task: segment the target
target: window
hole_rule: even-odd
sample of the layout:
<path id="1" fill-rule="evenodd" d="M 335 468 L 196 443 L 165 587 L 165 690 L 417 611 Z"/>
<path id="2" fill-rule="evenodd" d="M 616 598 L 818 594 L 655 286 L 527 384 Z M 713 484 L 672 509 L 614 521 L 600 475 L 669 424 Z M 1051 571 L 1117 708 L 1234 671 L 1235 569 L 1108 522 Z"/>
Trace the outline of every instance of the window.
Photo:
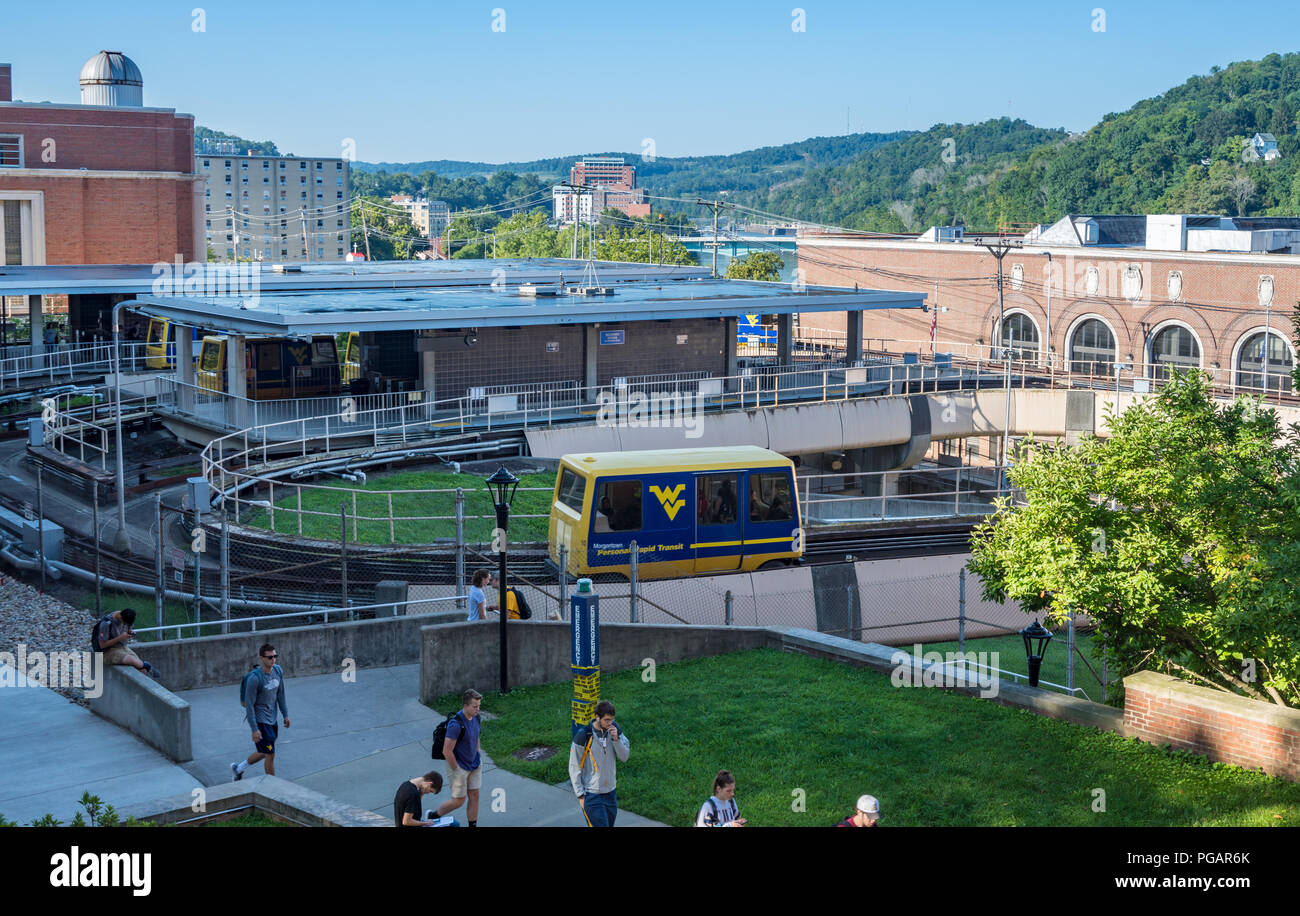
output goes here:
<path id="1" fill-rule="evenodd" d="M 576 512 L 581 513 L 585 496 L 586 479 L 568 468 L 564 468 L 561 473 L 558 490 L 557 501 Z M 358 361 L 354 340 L 350 337 L 347 353 L 347 359 L 354 362 Z"/>
<path id="2" fill-rule="evenodd" d="M 750 475 L 749 518 L 750 522 L 764 522 L 790 519 L 792 503 L 789 474 L 784 472 L 778 473 L 758 473 Z"/>
<path id="3" fill-rule="evenodd" d="M 1200 347 L 1193 333 L 1186 328 L 1178 325 L 1169 325 L 1156 333 L 1151 342 L 1151 358 L 1149 362 L 1149 371 L 1152 378 L 1169 378 L 1172 370 L 1181 370 L 1189 368 L 1200 368 Z"/>
<path id="4" fill-rule="evenodd" d="M 343 198 L 343 194 L 340 190 L 339 192 L 336 192 L 336 199 L 338 200 L 342 200 Z"/>
<path id="5" fill-rule="evenodd" d="M 229 174 L 225 176 L 225 183 L 229 185 L 229 184 L 233 183 L 232 182 L 231 174 L 230 176 Z"/>
<path id="6" fill-rule="evenodd" d="M 341 188 L 343 185 L 343 180 L 341 176 L 336 179 L 336 186 Z"/>
<path id="7" fill-rule="evenodd" d="M 300 184 L 305 186 L 306 182 L 306 176 L 301 176 L 300 179 Z"/>
<path id="8" fill-rule="evenodd" d="M 262 166 L 264 170 L 268 170 L 269 168 L 269 162 L 264 160 L 262 163 Z"/>
<path id="9" fill-rule="evenodd" d="M 230 191 L 226 191 L 224 196 L 226 200 L 231 200 L 232 198 L 232 192 Z"/>
<path id="10" fill-rule="evenodd" d="M 232 164 L 230 160 L 225 160 L 224 162 L 225 168 L 230 169 Z"/>
<path id="11" fill-rule="evenodd" d="M 322 169 L 322 163 L 318 161 L 318 162 L 315 163 L 315 169 L 319 171 L 320 170 Z"/>
<path id="12" fill-rule="evenodd" d="M 241 161 L 241 169 L 246 171 L 248 168 L 248 163 L 247 161 L 243 161 L 242 163 Z"/>
<path id="13" fill-rule="evenodd" d="M 281 353 L 279 344 L 262 344 L 257 347 L 257 367 L 259 371 L 279 371 L 281 367 Z"/>
<path id="14" fill-rule="evenodd" d="M 1115 362 L 1116 348 L 1114 336 L 1108 327 L 1099 319 L 1089 318 L 1081 323 L 1075 330 L 1070 340 L 1070 372 L 1098 375 L 1110 375 L 1110 366 Z"/>
<path id="15" fill-rule="evenodd" d="M 279 163 L 279 169 L 283 171 L 286 167 L 286 163 L 282 162 Z"/>
<path id="16" fill-rule="evenodd" d="M 1033 362 L 1037 362 L 1039 347 L 1039 333 L 1031 319 L 1023 313 L 1013 313 L 1006 316 L 1003 329 L 1000 335 L 1001 348 L 1013 350 L 1013 359 Z"/>
<path id="17" fill-rule="evenodd" d="M 702 526 L 734 524 L 738 519 L 738 482 L 736 474 L 697 476 L 697 524 Z"/>
<path id="18" fill-rule="evenodd" d="M 598 487 L 596 510 L 593 516 L 593 531 L 598 533 L 613 531 L 633 531 L 640 530 L 642 526 L 642 485 L 640 480 L 626 480 L 602 481 Z"/>
<path id="19" fill-rule="evenodd" d="M 336 170 L 342 171 L 343 163 L 340 161 L 336 163 Z"/>
<path id="20" fill-rule="evenodd" d="M 1235 386 L 1256 390 L 1265 388 L 1264 341 L 1265 335 L 1262 330 L 1251 335 L 1241 347 L 1237 357 Z M 1270 392 L 1288 393 L 1292 392 L 1292 372 L 1293 364 L 1291 351 L 1285 340 L 1275 331 L 1270 331 L 1268 339 L 1267 387 Z"/>
<path id="21" fill-rule="evenodd" d="M 219 355 L 221 344 L 216 341 L 202 343 L 200 362 L 200 370 L 207 372 L 214 372 L 219 370 Z"/>
<path id="22" fill-rule="evenodd" d="M 306 162 L 299 161 L 299 166 L 300 170 L 305 170 L 307 166 Z"/>
<path id="23" fill-rule="evenodd" d="M 263 180 L 264 184 L 269 184 L 269 176 L 264 176 Z"/>
<path id="24" fill-rule="evenodd" d="M 323 184 L 323 178 L 319 176 L 315 178 L 315 183 L 318 185 Z"/>
<path id="25" fill-rule="evenodd" d="M 210 167 L 210 160 L 206 159 L 205 158 L 202 162 L 203 167 L 207 168 Z"/>
<path id="26" fill-rule="evenodd" d="M 315 221 L 318 228 L 323 228 L 323 220 L 319 219 Z"/>

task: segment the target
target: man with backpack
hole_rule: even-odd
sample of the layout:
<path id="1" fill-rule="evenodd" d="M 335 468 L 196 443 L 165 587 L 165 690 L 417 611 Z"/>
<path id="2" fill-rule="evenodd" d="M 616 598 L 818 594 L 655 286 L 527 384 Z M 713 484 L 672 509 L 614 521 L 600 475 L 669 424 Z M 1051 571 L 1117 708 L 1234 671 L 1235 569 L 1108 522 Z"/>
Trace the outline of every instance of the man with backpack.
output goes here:
<path id="1" fill-rule="evenodd" d="M 527 620 L 532 618 L 532 611 L 523 594 L 514 587 L 507 585 L 506 592 L 506 601 L 508 620 Z M 498 594 L 500 587 L 499 576 L 493 575 L 490 581 L 489 587 L 493 594 Z"/>
<path id="2" fill-rule="evenodd" d="M 435 732 L 433 753 L 435 758 L 442 757 L 447 763 L 451 799 L 438 808 L 437 815 L 440 819 L 467 801 L 467 826 L 476 828 L 477 822 L 482 772 L 481 761 L 481 721 L 479 717 L 482 695 L 473 689 L 467 689 L 462 696 L 462 709 L 446 720 Z M 440 731 L 443 735 L 443 744 L 440 750 L 437 743 Z"/>
<path id="3" fill-rule="evenodd" d="M 92 649 L 104 654 L 104 663 L 111 665 L 128 665 L 136 668 L 159 680 L 160 676 L 155 667 L 139 658 L 125 643 L 135 636 L 133 626 L 136 616 L 134 609 L 128 607 L 100 618 L 92 629 L 91 637 Z"/>
<path id="4" fill-rule="evenodd" d="M 617 813 L 616 777 L 616 762 L 624 762 L 629 758 L 630 744 L 615 720 L 615 709 L 612 703 L 602 700 L 595 707 L 593 721 L 588 725 L 575 729 L 570 753 L 569 772 L 572 785 L 589 827 L 614 827 Z"/>
<path id="5" fill-rule="evenodd" d="M 246 719 L 251 729 L 255 750 L 245 761 L 232 763 L 231 767 L 234 781 L 241 780 L 244 771 L 253 764 L 265 759 L 264 767 L 266 775 L 274 775 L 275 746 L 279 731 L 275 723 L 277 706 L 285 727 L 290 727 L 285 696 L 283 671 L 277 663 L 278 653 L 270 643 L 263 645 L 259 651 L 260 665 L 245 675 L 241 685 L 241 699 L 246 711 Z"/>

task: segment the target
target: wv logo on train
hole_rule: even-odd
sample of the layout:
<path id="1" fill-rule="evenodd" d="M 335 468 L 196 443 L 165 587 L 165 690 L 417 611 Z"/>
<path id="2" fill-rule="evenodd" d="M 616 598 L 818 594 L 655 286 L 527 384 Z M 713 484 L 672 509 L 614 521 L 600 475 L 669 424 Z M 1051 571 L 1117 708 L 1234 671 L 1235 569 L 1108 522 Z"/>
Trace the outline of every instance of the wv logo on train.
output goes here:
<path id="1" fill-rule="evenodd" d="M 653 486 L 649 487 L 650 492 L 656 496 L 670 520 L 674 520 L 678 511 L 685 506 L 685 499 L 678 498 L 685 488 L 685 483 L 681 483 L 672 488 Z"/>

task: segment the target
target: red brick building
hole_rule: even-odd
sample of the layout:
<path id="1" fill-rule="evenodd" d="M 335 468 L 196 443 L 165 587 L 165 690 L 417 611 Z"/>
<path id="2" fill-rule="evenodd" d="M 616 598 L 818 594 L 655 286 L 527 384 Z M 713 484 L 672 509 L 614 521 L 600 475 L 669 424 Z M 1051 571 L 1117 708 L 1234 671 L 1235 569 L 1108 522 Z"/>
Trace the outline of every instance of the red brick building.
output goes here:
<path id="1" fill-rule="evenodd" d="M 923 292 L 940 308 L 929 313 L 868 312 L 863 332 L 866 348 L 930 353 L 933 329 L 936 351 L 989 359 L 991 350 L 1012 347 L 1028 362 L 1109 376 L 1115 364 L 1127 365 L 1123 376 L 1158 377 L 1171 365 L 1194 366 L 1214 372 L 1218 384 L 1247 388 L 1263 386 L 1262 350 L 1266 325 L 1271 331 L 1267 387 L 1290 390 L 1294 361 L 1292 314 L 1300 299 L 1300 254 L 1294 254 L 1285 229 L 1211 217 L 1067 217 L 1074 220 L 1181 221 L 1211 220 L 1237 224 L 1214 234 L 1206 243 L 1218 247 L 1238 244 L 1224 232 L 1255 239 L 1256 250 L 1162 250 L 1148 245 L 1180 243 L 1150 230 L 1123 239 L 1087 238 L 1078 244 L 1063 243 L 1059 233 L 1030 233 L 1003 257 L 1005 326 L 1001 328 L 996 283 L 998 260 L 976 239 L 813 237 L 799 239 L 799 277 L 808 284 L 850 285 Z M 808 323 L 843 331 L 829 323 L 827 314 Z M 1300 225 L 1300 220 L 1257 221 L 1264 222 Z"/>
<path id="2" fill-rule="evenodd" d="M 139 70 L 118 52 L 100 52 L 82 70 L 83 101 L 96 100 L 96 104 L 27 103 L 13 101 L 11 67 L 0 63 L 0 233 L 0 264 L 149 263 L 176 259 L 204 260 L 202 180 L 194 171 L 194 116 L 140 105 Z"/>

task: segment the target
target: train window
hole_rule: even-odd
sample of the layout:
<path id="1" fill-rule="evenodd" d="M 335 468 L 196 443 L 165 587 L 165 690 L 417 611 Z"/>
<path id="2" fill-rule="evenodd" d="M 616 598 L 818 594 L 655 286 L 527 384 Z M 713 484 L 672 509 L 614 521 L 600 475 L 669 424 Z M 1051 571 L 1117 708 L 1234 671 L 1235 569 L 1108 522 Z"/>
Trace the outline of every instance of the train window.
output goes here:
<path id="1" fill-rule="evenodd" d="M 155 320 L 150 322 L 148 330 L 148 343 L 152 344 L 156 344 L 164 342 L 166 333 L 169 325 L 165 322 Z"/>
<path id="2" fill-rule="evenodd" d="M 710 525 L 733 524 L 738 520 L 738 483 L 736 474 L 701 476 L 697 478 L 697 521 L 699 525 Z"/>
<path id="3" fill-rule="evenodd" d="M 257 365 L 258 371 L 269 371 L 278 372 L 281 368 L 281 356 L 279 344 L 259 345 L 256 350 L 258 354 Z"/>
<path id="4" fill-rule="evenodd" d="M 316 340 L 313 345 L 313 361 L 317 364 L 332 364 L 337 363 L 337 356 L 333 339 Z"/>
<path id="5" fill-rule="evenodd" d="M 586 479 L 566 467 L 561 475 L 558 498 L 559 502 L 578 513 L 582 512 L 585 490 Z"/>
<path id="6" fill-rule="evenodd" d="M 201 351 L 200 368 L 203 371 L 212 372 L 219 370 L 219 356 L 220 344 L 215 342 L 205 342 L 202 347 Z"/>
<path id="7" fill-rule="evenodd" d="M 792 503 L 789 476 L 786 472 L 750 474 L 750 501 L 749 520 L 753 522 L 772 521 L 790 519 Z"/>
<path id="8" fill-rule="evenodd" d="M 642 485 L 640 480 L 601 481 L 598 489 L 595 518 L 597 525 L 604 521 L 612 531 L 634 531 L 642 528 Z"/>
<path id="9" fill-rule="evenodd" d="M 360 360 L 360 347 L 358 337 L 349 336 L 346 353 L 348 354 L 346 358 L 349 363 L 355 363 L 359 364 Z"/>

